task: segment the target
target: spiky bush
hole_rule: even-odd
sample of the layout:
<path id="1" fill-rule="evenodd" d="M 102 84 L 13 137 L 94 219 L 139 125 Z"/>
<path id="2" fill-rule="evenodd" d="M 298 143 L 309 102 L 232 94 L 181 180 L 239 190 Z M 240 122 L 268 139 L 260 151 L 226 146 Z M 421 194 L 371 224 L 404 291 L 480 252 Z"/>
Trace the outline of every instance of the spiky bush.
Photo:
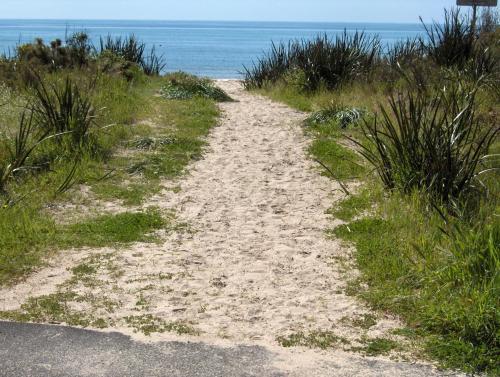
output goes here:
<path id="1" fill-rule="evenodd" d="M 140 64 L 144 57 L 146 49 L 146 45 L 138 40 L 133 34 L 127 37 L 113 37 L 109 35 L 104 38 L 100 37 L 100 52 L 108 51 L 114 54 L 114 55 L 122 57 L 124 60 L 138 64 Z"/>
<path id="2" fill-rule="evenodd" d="M 458 9 L 449 11 L 445 9 L 445 18 L 442 24 L 435 22 L 429 27 L 421 20 L 427 34 L 428 40 L 425 45 L 425 49 L 428 56 L 441 66 L 462 68 L 474 55 L 474 37 L 470 19 L 466 16 L 463 16 Z"/>
<path id="3" fill-rule="evenodd" d="M 145 43 L 141 42 L 133 35 L 126 37 L 117 37 L 113 38 L 110 34 L 105 38 L 100 37 L 100 54 L 109 52 L 119 57 L 128 62 L 136 64 L 148 75 L 159 75 L 165 67 L 166 65 L 163 55 L 157 55 L 154 45 L 149 52 L 147 52 Z"/>
<path id="4" fill-rule="evenodd" d="M 479 34 L 472 26 L 472 21 L 468 16 L 461 14 L 457 8 L 450 10 L 445 10 L 445 16 L 444 23 L 434 23 L 430 26 L 424 25 L 427 35 L 427 41 L 424 45 L 424 50 L 427 56 L 436 64 L 442 67 L 453 68 L 470 73 L 474 79 L 478 79 L 483 76 L 491 74 L 498 70 L 497 60 L 491 51 L 490 46 L 478 40 Z"/>
<path id="5" fill-rule="evenodd" d="M 0 154 L 0 193 L 4 193 L 8 181 L 17 173 L 26 168 L 26 162 L 36 147 L 47 137 L 47 133 L 43 133 L 35 132 L 35 127 L 32 115 L 24 112 L 20 120 L 18 131 L 13 139 L 4 138 L 0 139 L 0 144 L 3 153 Z"/>
<path id="6" fill-rule="evenodd" d="M 143 59 L 140 65 L 144 73 L 149 76 L 159 76 L 165 68 L 166 64 L 165 60 L 163 56 L 157 54 L 155 46 L 153 46 L 150 51 Z"/>
<path id="7" fill-rule="evenodd" d="M 92 81 L 84 91 L 79 86 L 68 77 L 62 83 L 47 84 L 40 78 L 34 88 L 34 97 L 31 104 L 33 113 L 36 121 L 46 134 L 50 134 L 57 135 L 56 140 L 61 145 L 69 140 L 68 147 L 72 150 L 77 150 L 89 143 L 91 136 L 91 128 L 95 124 L 96 112 L 92 104 L 89 94 L 92 90 L 94 83 Z"/>
<path id="8" fill-rule="evenodd" d="M 314 39 L 310 40 L 294 41 L 287 44 L 281 43 L 277 45 L 273 44 L 271 51 L 261 59 L 257 60 L 251 68 L 244 67 L 245 73 L 244 85 L 248 89 L 261 88 L 267 84 L 275 83 L 283 78 L 287 72 L 295 70 L 301 71 L 304 77 L 303 90 L 313 91 L 323 87 L 327 89 L 335 89 L 340 85 L 366 75 L 370 73 L 380 54 L 380 42 L 378 37 L 368 37 L 363 31 L 352 34 L 345 32 L 332 39 L 326 35 L 318 36 Z"/>
<path id="9" fill-rule="evenodd" d="M 424 45 L 423 41 L 419 38 L 408 39 L 397 42 L 388 48 L 385 58 L 389 64 L 389 65 L 393 67 L 402 66 L 404 67 L 419 60 L 423 60 L 424 56 Z"/>
<path id="10" fill-rule="evenodd" d="M 249 89 L 262 88 L 267 83 L 274 83 L 281 79 L 292 67 L 292 53 L 298 49 L 297 42 L 291 42 L 287 45 L 283 43 L 276 44 L 275 42 L 272 42 L 271 50 L 263 57 L 254 62 L 251 68 L 244 67 L 245 75 L 244 84 L 245 88 Z"/>
<path id="11" fill-rule="evenodd" d="M 432 93 L 424 90 L 408 90 L 404 93 L 393 94 L 389 101 L 389 107 L 379 106 L 383 118 L 365 122 L 362 128 L 366 142 L 361 142 L 351 139 L 362 148 L 361 153 L 375 168 L 386 187 L 390 189 L 397 189 L 409 194 L 415 189 L 421 189 L 439 202 L 451 204 L 474 192 L 480 191 L 482 186 L 478 180 L 481 174 L 480 165 L 499 132 L 500 128 L 494 122 L 484 123 L 480 120 L 476 112 L 476 98 L 477 88 L 468 88 L 460 83 L 451 83 L 446 87 Z"/>

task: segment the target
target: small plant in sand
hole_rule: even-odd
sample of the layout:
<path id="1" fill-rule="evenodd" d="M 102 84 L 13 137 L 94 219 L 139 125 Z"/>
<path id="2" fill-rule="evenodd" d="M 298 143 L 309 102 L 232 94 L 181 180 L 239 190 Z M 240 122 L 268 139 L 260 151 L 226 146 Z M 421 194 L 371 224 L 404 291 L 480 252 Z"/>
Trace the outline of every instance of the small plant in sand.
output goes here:
<path id="1" fill-rule="evenodd" d="M 200 78 L 183 72 L 178 72 L 165 76 L 166 83 L 163 86 L 160 92 L 163 97 L 169 99 L 190 99 L 196 97 L 201 97 L 211 99 L 220 102 L 227 102 L 233 100 L 224 91 L 216 86 L 212 80 L 204 78 Z"/>
<path id="2" fill-rule="evenodd" d="M 340 128 L 344 129 L 350 126 L 355 126 L 362 120 L 366 113 L 366 111 L 359 108 L 342 106 L 332 102 L 328 106 L 310 115 L 305 121 L 306 125 L 318 125 L 332 123 L 338 124 Z"/>

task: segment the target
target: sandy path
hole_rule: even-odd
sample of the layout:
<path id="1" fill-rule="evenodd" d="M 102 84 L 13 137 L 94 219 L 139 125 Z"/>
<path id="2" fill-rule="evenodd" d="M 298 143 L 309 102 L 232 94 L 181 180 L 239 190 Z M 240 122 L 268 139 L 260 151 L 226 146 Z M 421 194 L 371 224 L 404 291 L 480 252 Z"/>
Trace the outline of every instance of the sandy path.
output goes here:
<path id="1" fill-rule="evenodd" d="M 368 331 L 352 326 L 347 319 L 359 318 L 370 312 L 353 298 L 344 295 L 345 279 L 341 274 L 338 258 L 347 256 L 349 251 L 337 241 L 325 237 L 324 230 L 334 225 L 324 212 L 343 195 L 331 180 L 321 176 L 306 154 L 307 143 L 299 124 L 305 115 L 267 99 L 244 92 L 236 81 L 218 82 L 238 102 L 221 104 L 224 114 L 220 125 L 211 132 L 206 157 L 192 165 L 189 175 L 180 181 L 181 190 L 178 194 L 166 189 L 147 204 L 175 210 L 179 221 L 189 224 L 189 228 L 169 234 L 162 244 L 138 244 L 126 250 L 86 250 L 86 255 L 98 255 L 107 262 L 99 265 L 98 284 L 60 284 L 66 266 L 55 266 L 31 277 L 27 282 L 0 293 L 0 310 L 13 309 L 29 297 L 58 291 L 71 290 L 79 295 L 106 300 L 114 305 L 96 305 L 85 302 L 71 302 L 72 308 L 107 318 L 113 329 L 131 333 L 124 317 L 150 314 L 167 322 L 177 321 L 188 324 L 198 330 L 202 341 L 226 340 L 229 344 L 247 342 L 263 345 L 280 354 L 281 368 L 295 370 L 296 375 L 331 375 L 333 366 L 344 372 L 362 370 L 364 375 L 373 375 L 369 365 L 358 355 L 335 350 L 321 352 L 302 349 L 283 349 L 277 346 L 276 337 L 298 332 L 331 331 L 354 343 L 363 336 L 385 336 L 399 324 L 395 320 L 378 316 L 376 325 Z M 384 361 L 388 366 L 388 375 L 422 375 L 423 370 L 416 367 L 401 374 L 396 363 Z M 167 339 L 165 334 L 154 336 L 155 340 Z M 82 260 L 81 251 L 74 260 Z M 432 373 L 428 368 L 423 375 Z"/>

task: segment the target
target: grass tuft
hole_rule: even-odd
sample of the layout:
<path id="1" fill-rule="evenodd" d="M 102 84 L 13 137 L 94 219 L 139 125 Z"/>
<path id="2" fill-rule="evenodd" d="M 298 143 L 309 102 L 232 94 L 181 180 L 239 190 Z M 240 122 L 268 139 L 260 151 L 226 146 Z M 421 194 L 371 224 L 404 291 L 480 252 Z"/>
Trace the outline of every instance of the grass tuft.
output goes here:
<path id="1" fill-rule="evenodd" d="M 326 349 L 335 347 L 339 345 L 344 345 L 350 343 L 344 338 L 338 336 L 331 332 L 325 331 L 316 331 L 306 334 L 302 332 L 291 334 L 288 336 L 278 337 L 277 340 L 280 345 L 287 348 L 300 346 L 304 347 Z"/>
<path id="2" fill-rule="evenodd" d="M 66 245 L 72 247 L 88 246 L 91 247 L 101 247 L 109 245 L 137 242 L 150 242 L 156 239 L 151 233 L 156 230 L 163 228 L 168 224 L 157 209 L 150 209 L 144 212 L 129 212 L 112 215 L 104 215 L 72 225 L 70 225 L 63 229 L 59 237 L 59 244 Z"/>

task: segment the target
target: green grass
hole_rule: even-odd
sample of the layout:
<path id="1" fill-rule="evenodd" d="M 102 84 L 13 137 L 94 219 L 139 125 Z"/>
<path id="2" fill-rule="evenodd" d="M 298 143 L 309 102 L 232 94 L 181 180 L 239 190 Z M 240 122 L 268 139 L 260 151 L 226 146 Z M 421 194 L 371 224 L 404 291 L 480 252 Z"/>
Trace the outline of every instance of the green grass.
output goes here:
<path id="1" fill-rule="evenodd" d="M 98 78 L 91 98 L 99 115 L 96 121 L 100 130 L 95 134 L 96 144 L 81 156 L 77 170 L 67 192 L 57 192 L 73 167 L 73 162 L 65 158 L 56 158 L 49 170 L 36 170 L 36 174 L 24 174 L 9 182 L 6 195 L 0 195 L 0 285 L 14 282 L 42 264 L 46 257 L 53 256 L 62 248 L 89 246 L 96 247 L 140 241 L 150 241 L 155 238 L 148 235 L 156 229 L 169 225 L 158 212 L 153 211 L 124 213 L 117 215 L 105 215 L 95 219 L 81 220 L 78 224 L 60 225 L 54 221 L 50 208 L 62 202 L 79 203 L 79 191 L 70 189 L 81 184 L 90 186 L 92 194 L 84 204 L 93 207 L 95 199 L 120 202 L 125 207 L 142 205 L 147 199 L 162 189 L 162 180 L 175 178 L 183 174 L 189 163 L 201 157 L 205 143 L 204 138 L 217 122 L 219 112 L 214 101 L 202 98 L 183 100 L 167 100 L 156 95 L 164 82 L 164 78 L 146 78 L 142 76 L 131 82 L 119 77 L 102 74 Z M 6 106 L 0 107 L 0 139 L 15 129 L 19 117 L 13 115 L 28 98 L 18 89 L 6 89 L 1 91 L 2 101 Z M 77 82 L 88 80 L 91 72 L 75 70 L 63 72 Z M 62 73 L 47 75 L 47 80 L 60 80 Z M 153 140 L 153 147 L 143 148 L 144 139 Z"/>
<path id="2" fill-rule="evenodd" d="M 380 83 L 369 84 L 368 83 L 355 83 L 345 86 L 343 90 L 331 91 L 321 90 L 313 92 L 303 92 L 292 86 L 288 86 L 283 83 L 278 83 L 274 86 L 269 86 L 264 89 L 256 90 L 255 92 L 266 96 L 274 100 L 285 103 L 298 110 L 308 112 L 317 111 L 330 106 L 332 103 L 340 105 L 371 110 L 375 110 L 379 103 L 385 103 L 385 85 Z"/>
<path id="3" fill-rule="evenodd" d="M 0 283 L 12 282 L 12 279 L 28 273 L 43 262 L 43 258 L 48 255 L 49 250 L 74 247 L 99 247 L 136 242 L 154 242 L 155 238 L 151 233 L 156 230 L 167 228 L 169 224 L 158 210 L 152 209 L 144 212 L 126 213 L 111 215 L 105 215 L 85 220 L 79 223 L 66 226 L 58 226 L 50 219 L 28 209 L 19 207 L 15 207 L 6 210 L 13 216 L 10 221 L 0 222 L 0 229 L 5 229 L 0 240 Z"/>
<path id="4" fill-rule="evenodd" d="M 12 278 L 24 275 L 40 264 L 43 256 L 56 234 L 57 228 L 53 220 L 44 216 L 38 211 L 30 207 L 17 206 L 0 208 L 0 284 L 10 281 Z"/>
<path id="5" fill-rule="evenodd" d="M 365 172 L 365 167 L 361 164 L 358 156 L 350 150 L 338 143 L 338 139 L 322 138 L 320 135 L 312 144 L 309 150 L 312 155 L 328 167 L 337 179 L 344 180 L 352 180 L 361 177 L 359 176 Z M 324 174 L 329 175 L 326 171 Z"/>
<path id="6" fill-rule="evenodd" d="M 61 233 L 57 236 L 59 247 L 80 247 L 84 246 L 93 247 L 101 247 L 116 244 L 123 244 L 135 242 L 147 242 L 156 239 L 150 234 L 155 230 L 164 228 L 167 224 L 160 212 L 154 208 L 144 212 L 131 212 L 107 215 L 103 215 L 96 218 L 85 220 L 80 223 L 67 226 L 62 228 Z"/>
<path id="7" fill-rule="evenodd" d="M 356 217 L 361 215 L 370 210 L 373 205 L 374 195 L 377 195 L 377 188 L 374 186 L 363 189 L 355 195 L 350 196 L 346 199 L 337 204 L 327 212 L 334 217 L 343 221 L 351 221 Z"/>
<path id="8" fill-rule="evenodd" d="M 355 347 L 351 349 L 354 351 L 360 352 L 367 356 L 373 356 L 371 357 L 382 355 L 386 355 L 390 353 L 390 352 L 399 348 L 398 343 L 392 340 L 381 338 L 374 338 L 372 339 L 361 340 L 366 344 L 361 347 Z"/>
<path id="9" fill-rule="evenodd" d="M 153 194 L 158 193 L 160 189 L 159 185 L 149 184 L 145 182 L 126 184 L 119 180 L 120 181 L 111 182 L 107 181 L 93 186 L 93 193 L 99 198 L 103 200 L 110 201 L 117 200 L 121 201 L 124 206 L 137 206 L 143 204 L 145 200 Z"/>
<path id="10" fill-rule="evenodd" d="M 116 157 L 107 162 L 106 166 L 109 171 L 114 171 L 114 175 L 110 178 L 93 185 L 93 192 L 101 199 L 107 200 L 114 199 L 122 200 L 125 205 L 140 205 L 150 196 L 160 191 L 160 179 L 171 179 L 182 175 L 190 162 L 201 157 L 205 143 L 204 139 L 208 134 L 209 130 L 216 124 L 219 113 L 213 101 L 201 98 L 197 98 L 186 100 L 167 100 L 163 98 L 153 97 L 150 101 L 152 116 L 150 120 L 155 126 L 140 131 L 141 137 L 132 139 L 128 144 L 128 149 L 131 153 L 130 157 Z"/>
<path id="11" fill-rule="evenodd" d="M 368 286 L 367 290 L 358 289 L 357 294 L 369 302 L 374 309 L 393 312 L 404 318 L 409 326 L 425 337 L 426 349 L 429 355 L 441 361 L 442 365 L 453 368 L 462 368 L 468 371 L 487 370 L 494 374 L 498 367 L 494 361 L 498 346 L 498 326 L 499 288 L 494 276 L 474 285 L 474 274 L 467 271 L 475 260 L 458 251 L 455 255 L 449 251 L 457 246 L 456 241 L 445 236 L 438 228 L 443 225 L 439 216 L 427 214 L 421 209 L 416 197 L 414 203 L 408 203 L 402 198 L 394 197 L 378 203 L 376 215 L 356 220 L 333 231 L 337 237 L 354 243 L 356 247 L 356 262 L 363 275 L 363 280 Z M 482 244 L 498 243 L 499 238 L 485 228 L 472 236 L 477 241 L 466 240 L 475 254 L 481 249 L 476 237 L 486 237 Z M 500 228 L 497 220 L 489 226 L 490 231 Z"/>

